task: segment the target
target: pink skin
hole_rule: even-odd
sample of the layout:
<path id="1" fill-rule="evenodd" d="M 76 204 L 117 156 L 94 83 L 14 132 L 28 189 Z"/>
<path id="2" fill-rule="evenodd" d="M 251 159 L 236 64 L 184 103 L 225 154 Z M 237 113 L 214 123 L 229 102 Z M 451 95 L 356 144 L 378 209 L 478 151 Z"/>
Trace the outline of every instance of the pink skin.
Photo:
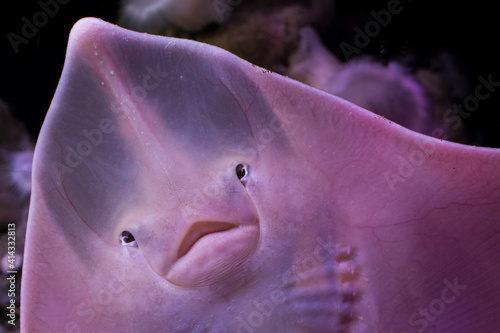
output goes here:
<path id="1" fill-rule="evenodd" d="M 82 19 L 71 32 L 64 71 L 36 147 L 23 279 L 21 324 L 22 332 L 334 332 L 343 329 L 353 332 L 459 332 L 494 331 L 500 324 L 495 312 L 500 301 L 500 150 L 454 144 L 415 133 L 339 98 L 252 65 L 220 49 L 195 42 L 130 32 L 96 19 Z M 119 242 L 125 230 L 133 235 L 136 241 Z"/>

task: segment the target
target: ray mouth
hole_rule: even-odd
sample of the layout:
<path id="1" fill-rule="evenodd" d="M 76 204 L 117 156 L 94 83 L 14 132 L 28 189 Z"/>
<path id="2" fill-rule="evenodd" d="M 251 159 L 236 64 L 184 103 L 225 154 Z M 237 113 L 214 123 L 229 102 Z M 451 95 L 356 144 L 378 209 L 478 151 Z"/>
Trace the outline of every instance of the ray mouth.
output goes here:
<path id="1" fill-rule="evenodd" d="M 179 247 L 177 255 L 177 259 L 179 259 L 186 255 L 197 242 L 202 238 L 207 235 L 214 233 L 218 233 L 226 231 L 237 227 L 235 224 L 223 222 L 197 222 L 191 226 L 186 234 Z"/>
<path id="2" fill-rule="evenodd" d="M 260 232 L 258 223 L 247 225 L 240 225 L 235 223 L 221 222 L 197 222 L 190 227 L 180 244 L 177 253 L 177 257 L 165 277 L 170 282 L 177 286 L 190 287 L 214 284 L 218 281 L 227 281 L 238 276 L 238 272 L 243 264 L 252 254 L 257 246 Z"/>

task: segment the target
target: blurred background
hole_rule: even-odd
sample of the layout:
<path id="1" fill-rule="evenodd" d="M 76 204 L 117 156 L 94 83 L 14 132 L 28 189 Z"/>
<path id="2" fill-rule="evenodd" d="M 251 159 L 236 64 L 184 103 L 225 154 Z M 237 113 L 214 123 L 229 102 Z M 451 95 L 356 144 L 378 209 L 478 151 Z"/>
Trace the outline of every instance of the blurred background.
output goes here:
<path id="1" fill-rule="evenodd" d="M 471 2 L 435 2 L 428 0 L 408 0 L 400 2 L 404 9 L 400 14 L 393 16 L 390 24 L 371 40 L 370 44 L 362 49 L 362 53 L 377 56 L 380 60 L 406 57 L 410 63 L 429 64 L 438 52 L 445 51 L 453 55 L 465 74 L 456 80 L 464 81 L 472 95 L 478 82 L 477 77 L 492 74 L 493 80 L 500 81 L 498 61 L 500 57 L 497 34 L 500 30 L 498 16 L 494 3 L 483 0 Z M 92 16 L 116 23 L 119 5 L 117 0 L 102 1 L 92 0 L 63 0 L 57 13 L 26 43 L 19 44 L 17 53 L 7 37 L 10 31 L 20 35 L 24 17 L 31 21 L 34 15 L 41 10 L 39 1 L 5 1 L 0 12 L 0 99 L 6 102 L 16 118 L 25 123 L 32 139 L 36 138 L 56 88 L 63 64 L 68 34 L 73 24 L 82 17 Z M 352 45 L 355 34 L 353 27 L 358 26 L 363 28 L 365 23 L 373 19 L 368 12 L 387 8 L 388 1 L 377 1 L 337 0 L 335 4 L 334 18 L 322 34 L 323 42 L 342 59 L 339 46 L 343 41 Z M 500 148 L 500 132 L 499 118 L 500 90 L 481 103 L 479 108 L 465 121 L 467 133 L 473 144 Z"/>

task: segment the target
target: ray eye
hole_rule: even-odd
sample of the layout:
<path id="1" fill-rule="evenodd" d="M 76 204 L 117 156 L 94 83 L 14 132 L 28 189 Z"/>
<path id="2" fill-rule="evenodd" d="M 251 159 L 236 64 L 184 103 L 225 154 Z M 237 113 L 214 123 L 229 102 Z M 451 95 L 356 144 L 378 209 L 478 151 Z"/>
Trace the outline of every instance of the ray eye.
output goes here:
<path id="1" fill-rule="evenodd" d="M 138 246 L 136 241 L 133 235 L 128 231 L 124 231 L 121 233 L 120 240 L 120 241 L 123 246 L 127 246 L 136 247 Z"/>
<path id="2" fill-rule="evenodd" d="M 248 180 L 249 170 L 249 166 L 246 164 L 238 164 L 236 167 L 235 171 L 238 178 L 242 183 L 244 185 L 246 184 Z"/>

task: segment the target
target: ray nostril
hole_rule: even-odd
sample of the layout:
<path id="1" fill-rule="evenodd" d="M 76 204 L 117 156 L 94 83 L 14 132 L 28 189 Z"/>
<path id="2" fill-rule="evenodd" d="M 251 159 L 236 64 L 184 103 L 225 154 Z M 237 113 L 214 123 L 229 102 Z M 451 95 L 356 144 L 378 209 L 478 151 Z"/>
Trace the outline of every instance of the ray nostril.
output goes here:
<path id="1" fill-rule="evenodd" d="M 247 164 L 243 164 L 241 163 L 236 166 L 235 171 L 238 178 L 243 185 L 246 185 L 249 175 L 249 167 Z"/>
<path id="2" fill-rule="evenodd" d="M 136 241 L 134 236 L 128 231 L 126 230 L 122 232 L 120 236 L 120 241 L 123 246 L 139 247 L 138 246 L 137 241 Z"/>

